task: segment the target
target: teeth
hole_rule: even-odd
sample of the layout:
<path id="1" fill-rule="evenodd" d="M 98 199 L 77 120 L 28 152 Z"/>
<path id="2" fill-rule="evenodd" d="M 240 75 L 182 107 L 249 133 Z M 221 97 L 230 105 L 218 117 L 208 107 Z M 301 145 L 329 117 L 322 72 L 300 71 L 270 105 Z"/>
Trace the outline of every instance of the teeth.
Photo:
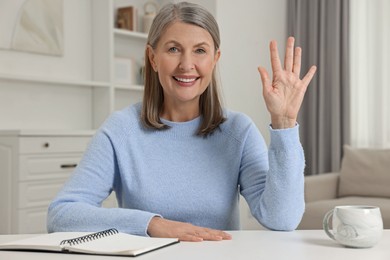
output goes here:
<path id="1" fill-rule="evenodd" d="M 192 82 L 196 80 L 196 78 L 179 78 L 175 77 L 175 79 L 181 82 L 187 83 Z"/>

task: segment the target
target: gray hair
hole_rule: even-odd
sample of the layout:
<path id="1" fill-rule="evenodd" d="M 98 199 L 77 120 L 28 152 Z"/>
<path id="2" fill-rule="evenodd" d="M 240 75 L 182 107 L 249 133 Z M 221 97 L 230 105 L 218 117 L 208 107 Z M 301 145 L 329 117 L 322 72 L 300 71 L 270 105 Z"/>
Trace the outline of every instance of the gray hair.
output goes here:
<path id="1" fill-rule="evenodd" d="M 181 3 L 173 4 L 171 3 L 164 6 L 162 8 L 156 16 L 152 24 L 151 28 L 149 32 L 148 43 L 152 48 L 156 48 L 157 43 L 167 27 L 172 23 L 176 21 L 180 21 L 186 23 L 195 25 L 200 27 L 204 29 L 209 32 L 213 39 L 214 45 L 216 50 L 219 49 L 220 43 L 220 35 L 218 25 L 215 19 L 211 13 L 203 7 L 199 5 L 191 3 L 185 2 L 179 2 Z"/>

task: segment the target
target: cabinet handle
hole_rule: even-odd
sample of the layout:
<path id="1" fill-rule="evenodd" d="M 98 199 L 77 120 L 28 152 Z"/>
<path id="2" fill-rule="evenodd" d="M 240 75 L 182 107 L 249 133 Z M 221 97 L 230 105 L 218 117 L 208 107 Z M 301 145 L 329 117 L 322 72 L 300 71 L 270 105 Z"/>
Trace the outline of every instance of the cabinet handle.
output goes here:
<path id="1" fill-rule="evenodd" d="M 45 142 L 43 145 L 44 148 L 49 148 L 50 145 L 49 142 Z"/>
<path id="2" fill-rule="evenodd" d="M 76 164 L 62 164 L 60 167 L 63 169 L 74 168 L 78 165 Z"/>

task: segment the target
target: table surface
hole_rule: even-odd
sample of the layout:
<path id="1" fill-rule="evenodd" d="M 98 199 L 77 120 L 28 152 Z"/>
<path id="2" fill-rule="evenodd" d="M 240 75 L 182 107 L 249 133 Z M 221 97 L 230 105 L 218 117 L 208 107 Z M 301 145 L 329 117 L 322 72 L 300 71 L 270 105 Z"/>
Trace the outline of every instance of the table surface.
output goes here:
<path id="1" fill-rule="evenodd" d="M 303 260 L 307 259 L 314 260 L 329 259 L 334 260 L 341 259 L 343 260 L 348 259 L 357 260 L 361 259 L 390 260 L 390 230 L 384 230 L 382 238 L 378 244 L 371 248 L 358 249 L 345 247 L 338 244 L 327 236 L 323 230 L 298 230 L 290 232 L 281 232 L 261 230 L 255 231 L 230 231 L 233 237 L 231 241 L 223 241 L 213 242 L 209 241 L 201 242 L 183 242 L 138 256 L 135 259 L 145 260 L 156 259 L 162 260 L 167 259 L 181 259 L 190 260 L 195 259 L 199 260 L 218 259 L 228 260 L 229 259 L 296 259 Z M 17 251 L 0 251 L 0 260 L 42 260 L 47 259 L 54 260 L 75 259 L 88 260 L 92 259 L 99 260 L 120 260 L 122 257 L 56 253 Z M 0 235 L 0 243 L 1 243 L 37 235 Z"/>

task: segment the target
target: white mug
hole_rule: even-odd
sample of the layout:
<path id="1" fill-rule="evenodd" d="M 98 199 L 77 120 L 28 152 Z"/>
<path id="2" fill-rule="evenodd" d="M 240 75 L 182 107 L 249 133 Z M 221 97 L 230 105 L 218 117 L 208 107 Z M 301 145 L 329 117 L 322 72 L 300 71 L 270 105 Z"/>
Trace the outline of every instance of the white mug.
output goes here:
<path id="1" fill-rule="evenodd" d="M 323 221 L 323 227 L 327 235 L 334 240 L 337 241 L 343 245 L 350 247 L 363 248 L 371 247 L 378 243 L 381 238 L 383 229 L 383 221 L 379 207 L 373 206 L 337 206 L 325 214 Z M 332 227 L 333 232 L 329 229 L 331 217 L 332 217 Z"/>

